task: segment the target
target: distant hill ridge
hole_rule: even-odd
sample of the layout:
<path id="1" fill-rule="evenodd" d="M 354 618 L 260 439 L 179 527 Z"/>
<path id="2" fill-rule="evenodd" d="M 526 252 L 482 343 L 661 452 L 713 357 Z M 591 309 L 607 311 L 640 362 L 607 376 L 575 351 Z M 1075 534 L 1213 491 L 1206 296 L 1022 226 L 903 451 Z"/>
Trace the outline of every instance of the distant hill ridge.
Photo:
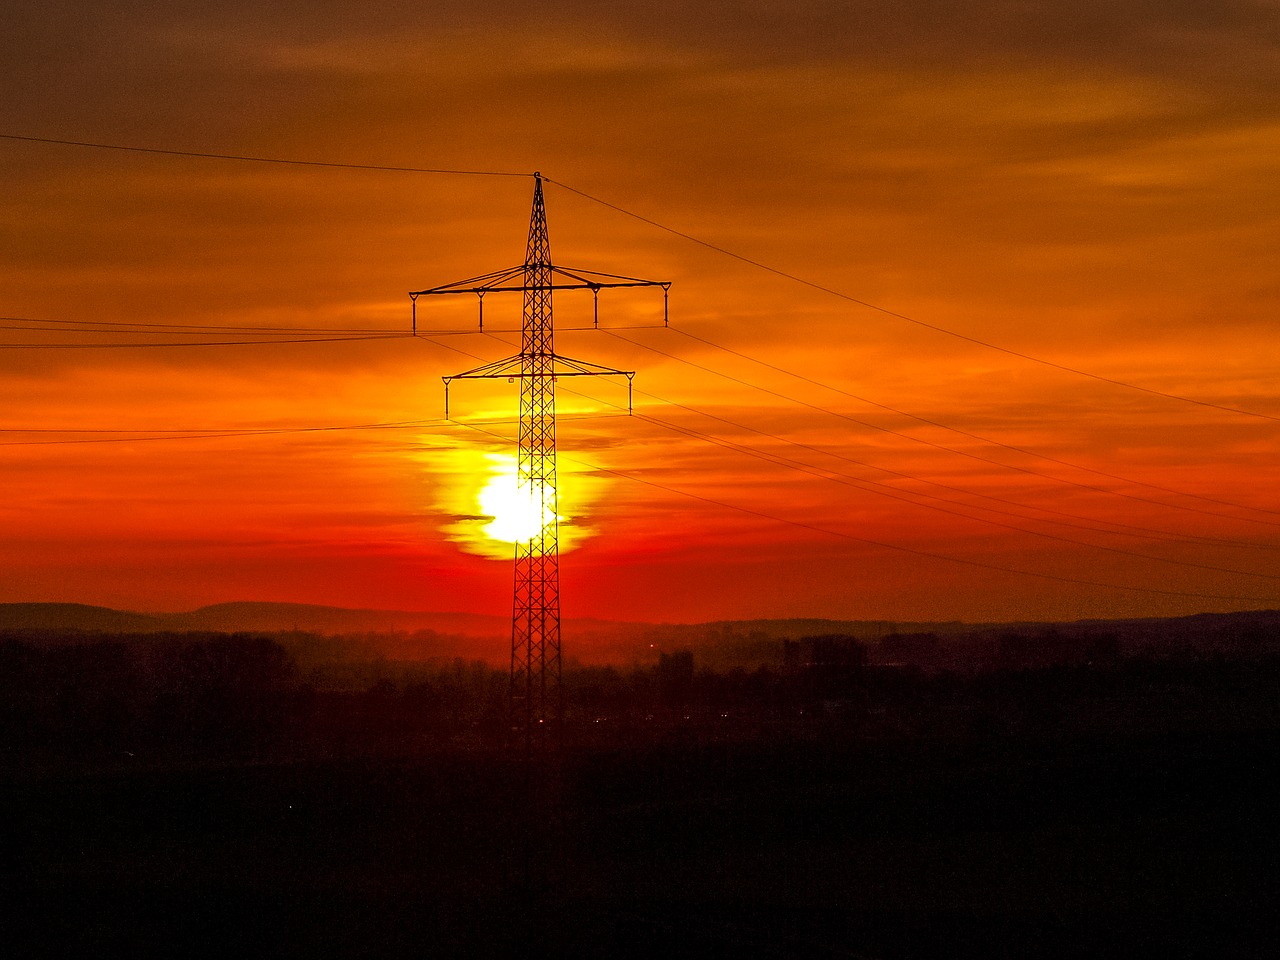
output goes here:
<path id="1" fill-rule="evenodd" d="M 508 619 L 480 614 L 365 610 L 302 604 L 263 602 L 231 602 L 202 607 L 190 612 L 147 614 L 74 603 L 0 603 L 0 630 L 68 630 L 108 633 L 190 632 L 275 632 L 295 630 L 325 634 L 376 632 L 406 632 L 424 630 L 474 636 L 499 635 L 509 630 Z"/>
<path id="2" fill-rule="evenodd" d="M 276 632 L 296 630 L 322 634 L 408 632 L 423 630 L 470 636 L 500 636 L 510 634 L 510 621 L 508 617 L 469 613 L 357 609 L 293 603 L 244 601 L 208 605 L 189 612 L 149 614 L 75 603 L 0 603 L 0 630 L 70 630 L 107 633 L 189 632 Z M 800 633 L 849 632 L 871 637 L 883 631 L 885 625 L 872 621 L 843 621 L 813 618 L 778 620 L 718 621 L 696 624 L 661 624 L 580 618 L 565 621 L 565 626 L 579 632 L 634 635 L 658 629 L 671 633 L 722 631 L 730 633 L 759 632 L 767 635 L 788 636 Z M 955 630 L 964 624 L 900 624 L 899 628 Z"/>
<path id="3" fill-rule="evenodd" d="M 466 613 L 359 609 L 279 602 L 233 602 L 210 605 L 188 612 L 149 614 L 75 603 L 0 603 L 0 630 L 66 630 L 107 633 L 190 632 L 277 632 L 294 630 L 323 634 L 414 632 L 421 630 L 475 637 L 493 637 L 509 635 L 511 620 L 502 616 Z M 751 633 L 772 637 L 843 633 L 870 640 L 890 632 L 904 633 L 927 632 L 946 634 L 992 629 L 1090 631 L 1108 628 L 1157 628 L 1174 634 L 1210 627 L 1280 625 L 1280 611 L 1270 610 L 1219 614 L 1202 614 L 1173 618 L 1138 618 L 1126 620 L 1083 620 L 1065 623 L 1024 622 L 995 624 L 990 623 L 851 621 L 809 618 L 719 621 L 697 624 L 664 624 L 584 619 L 565 620 L 565 626 L 576 633 L 633 637 L 659 630 L 672 637 L 720 632 L 740 637 Z"/>
<path id="4" fill-rule="evenodd" d="M 71 630 L 112 633 L 149 632 L 169 628 L 155 625 L 155 616 L 114 610 L 109 608 L 73 603 L 0 603 L 0 630 Z"/>

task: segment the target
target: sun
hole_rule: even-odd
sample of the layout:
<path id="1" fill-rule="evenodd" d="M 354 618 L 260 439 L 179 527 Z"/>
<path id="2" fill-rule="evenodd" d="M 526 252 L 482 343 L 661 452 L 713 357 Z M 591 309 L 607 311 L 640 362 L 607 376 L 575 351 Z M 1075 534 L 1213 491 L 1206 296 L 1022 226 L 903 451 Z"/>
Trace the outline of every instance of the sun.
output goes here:
<path id="1" fill-rule="evenodd" d="M 484 535 L 497 542 L 510 545 L 531 539 L 556 522 L 565 519 L 556 514 L 546 497 L 541 483 L 520 484 L 515 464 L 508 470 L 495 471 L 488 481 L 478 492 L 477 499 L 481 512 L 493 519 L 482 527 Z"/>
<path id="2" fill-rule="evenodd" d="M 516 543 L 528 540 L 553 523 L 557 524 L 559 552 L 571 551 L 596 533 L 591 510 L 601 499 L 609 478 L 577 469 L 564 457 L 559 465 L 557 489 L 558 513 L 543 504 L 536 485 L 522 489 L 517 481 L 517 463 L 515 455 L 461 445 L 444 448 L 437 446 L 421 462 L 426 466 L 439 510 L 443 515 L 442 532 L 464 552 L 496 560 L 511 560 Z"/>

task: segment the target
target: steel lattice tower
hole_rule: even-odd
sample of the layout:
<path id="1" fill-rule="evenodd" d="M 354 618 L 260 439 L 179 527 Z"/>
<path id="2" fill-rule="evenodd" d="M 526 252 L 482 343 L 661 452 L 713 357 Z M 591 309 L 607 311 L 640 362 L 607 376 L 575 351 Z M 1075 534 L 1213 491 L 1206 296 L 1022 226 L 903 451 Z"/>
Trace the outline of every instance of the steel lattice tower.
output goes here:
<path id="1" fill-rule="evenodd" d="M 525 742 L 546 740 L 548 723 L 557 723 L 561 715 L 560 688 L 561 667 L 558 527 L 559 523 L 556 469 L 554 353 L 551 256 L 541 177 L 536 177 L 524 270 L 520 416 L 517 488 L 522 503 L 527 496 L 541 524 L 531 538 L 516 543 L 512 626 L 511 693 L 512 727 L 526 730 Z"/>
<path id="2" fill-rule="evenodd" d="M 553 265 L 544 202 L 542 176 L 534 173 L 534 194 L 524 264 L 469 279 L 411 293 L 414 334 L 417 330 L 417 299 L 426 295 L 475 294 L 479 300 L 482 332 L 484 295 L 494 292 L 520 292 L 524 295 L 521 346 L 519 354 L 444 378 L 448 416 L 448 384 L 454 379 L 520 379 L 520 392 L 517 490 L 539 522 L 536 532 L 516 543 L 510 672 L 510 719 L 513 744 L 533 752 L 554 743 L 562 713 L 560 611 L 555 385 L 559 377 L 619 375 L 631 381 L 635 371 L 623 371 L 555 354 L 552 296 L 554 290 L 590 290 L 595 298 L 595 318 L 598 326 L 598 296 L 602 288 L 656 286 L 664 290 L 664 325 L 669 281 L 655 281 Z"/>

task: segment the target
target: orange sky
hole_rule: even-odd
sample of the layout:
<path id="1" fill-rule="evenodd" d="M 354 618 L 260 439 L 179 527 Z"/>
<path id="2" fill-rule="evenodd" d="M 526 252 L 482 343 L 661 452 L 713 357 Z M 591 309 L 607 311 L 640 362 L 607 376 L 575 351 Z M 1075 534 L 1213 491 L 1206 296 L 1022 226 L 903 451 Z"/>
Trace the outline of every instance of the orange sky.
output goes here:
<path id="1" fill-rule="evenodd" d="M 564 614 L 665 621 L 775 616 L 991 620 L 1159 615 L 1280 606 L 1280 490 L 1276 255 L 1280 237 L 1280 16 L 1273 2 L 942 3 L 642 4 L 370 4 L 106 3 L 11 10 L 0 34 L 0 134 L 203 153 L 543 175 L 555 262 L 671 281 L 671 329 L 622 329 L 660 321 L 662 300 L 649 290 L 602 295 L 602 333 L 568 330 L 590 320 L 590 299 L 557 299 L 560 352 L 637 372 L 636 417 L 625 418 L 626 389 L 600 379 L 560 385 Z M 353 342 L 67 349 L 72 344 L 237 339 L 175 328 L 133 337 L 31 320 L 353 330 L 407 329 L 410 291 L 517 264 L 523 256 L 533 180 L 250 163 L 0 139 L 0 315 L 0 330 L 1 601 L 73 601 L 167 611 L 238 598 L 500 613 L 510 609 L 511 562 L 479 532 L 490 521 L 477 497 L 513 449 L 515 386 L 456 383 L 446 424 L 440 377 L 513 353 L 513 334 Z M 471 327 L 474 303 L 424 305 L 422 329 Z M 579 191 L 853 300 L 771 273 L 574 193 Z M 405 426 L 177 439 L 161 434 L 365 425 Z M 518 326 L 519 299 L 485 301 L 491 328 Z M 1217 405 L 1191 404 L 1096 378 Z"/>

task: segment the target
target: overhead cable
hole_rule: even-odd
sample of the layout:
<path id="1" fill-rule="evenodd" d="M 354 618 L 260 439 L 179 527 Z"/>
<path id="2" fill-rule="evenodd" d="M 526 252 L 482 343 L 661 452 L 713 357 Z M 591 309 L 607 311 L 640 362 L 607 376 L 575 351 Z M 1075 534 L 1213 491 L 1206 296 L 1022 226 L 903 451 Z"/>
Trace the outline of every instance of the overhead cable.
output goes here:
<path id="1" fill-rule="evenodd" d="M 612 475 L 674 494 L 769 521 L 780 523 L 823 535 L 922 557 L 1004 573 L 1070 584 L 1174 597 L 1250 602 L 1267 605 L 1277 603 L 1276 599 L 1251 596 L 1225 595 L 1172 590 L 1074 578 L 1004 566 L 919 549 L 903 545 L 861 537 L 841 531 L 793 520 L 743 506 L 722 501 L 668 485 L 624 471 L 601 466 L 573 456 L 561 455 L 566 460 L 577 463 L 593 471 Z M 459 424 L 506 443 L 506 439 L 500 435 L 466 423 Z"/>
<path id="2" fill-rule="evenodd" d="M 335 168 L 387 172 L 468 176 L 531 177 L 533 174 L 504 171 L 417 167 L 409 166 L 292 159 L 250 155 L 204 152 L 146 147 L 0 133 L 0 139 L 28 142 L 170 156 L 323 168 Z"/>
<path id="3" fill-rule="evenodd" d="M 1094 373 L 1006 347 L 952 330 L 873 303 L 738 253 L 716 244 L 629 210 L 549 177 L 543 177 L 545 181 L 629 217 L 756 268 L 845 301 L 912 324 L 1001 353 L 1078 376 L 1175 401 L 1211 408 L 1239 415 L 1279 422 L 1280 417 L 1162 391 Z"/>

